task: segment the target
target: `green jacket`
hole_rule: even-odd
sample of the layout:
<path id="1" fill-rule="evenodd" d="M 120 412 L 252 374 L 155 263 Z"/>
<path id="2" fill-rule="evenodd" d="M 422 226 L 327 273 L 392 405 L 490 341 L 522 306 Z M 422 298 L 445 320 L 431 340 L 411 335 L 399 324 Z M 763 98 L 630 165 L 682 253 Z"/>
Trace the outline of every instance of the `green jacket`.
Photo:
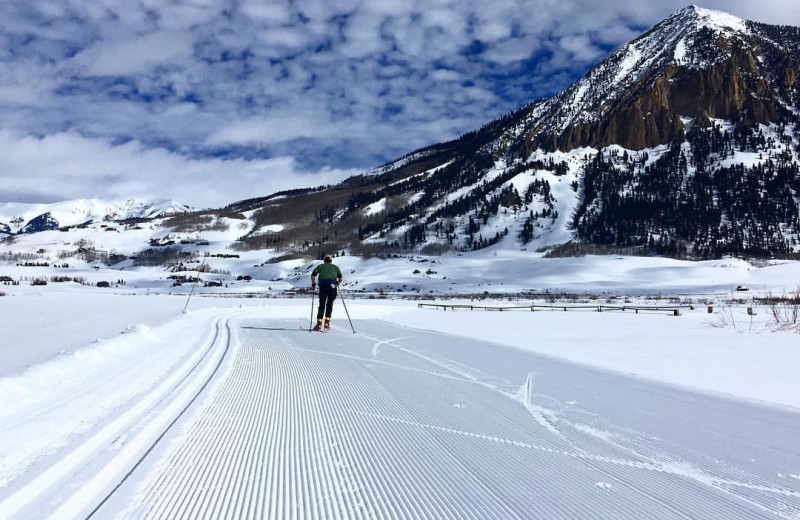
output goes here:
<path id="1" fill-rule="evenodd" d="M 324 263 L 317 266 L 312 273 L 314 275 L 318 275 L 320 284 L 327 282 L 335 282 L 343 276 L 338 266 L 332 263 Z"/>

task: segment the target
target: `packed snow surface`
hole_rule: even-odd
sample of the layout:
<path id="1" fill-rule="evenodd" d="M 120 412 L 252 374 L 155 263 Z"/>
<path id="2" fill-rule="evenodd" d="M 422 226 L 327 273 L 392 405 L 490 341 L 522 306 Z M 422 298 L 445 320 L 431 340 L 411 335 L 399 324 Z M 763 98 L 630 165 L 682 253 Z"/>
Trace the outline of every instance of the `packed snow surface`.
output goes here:
<path id="1" fill-rule="evenodd" d="M 797 333 L 775 330 L 768 307 L 753 302 L 752 296 L 796 290 L 800 264 L 788 262 L 757 267 L 737 259 L 698 263 L 615 257 L 540 260 L 511 253 L 386 260 L 337 257 L 345 278 L 330 334 L 310 333 L 311 294 L 287 299 L 283 289 L 307 286 L 310 263 L 267 264 L 253 270 L 261 279 L 213 288 L 173 287 L 155 269 L 103 270 L 71 268 L 91 280 L 119 279 L 122 283 L 108 289 L 71 284 L 1 286 L 0 371 L 0 518 L 586 518 L 791 518 L 800 514 L 800 403 L 796 389 Z M 597 312 L 597 306 L 680 307 L 678 317 L 670 310 Z M 44 275 L 48 268 L 7 266 L 2 273 Z M 427 295 L 423 300 L 376 299 L 377 293 Z M 419 307 L 417 303 L 463 305 L 456 310 Z M 254 259 L 219 259 L 232 270 Z"/>

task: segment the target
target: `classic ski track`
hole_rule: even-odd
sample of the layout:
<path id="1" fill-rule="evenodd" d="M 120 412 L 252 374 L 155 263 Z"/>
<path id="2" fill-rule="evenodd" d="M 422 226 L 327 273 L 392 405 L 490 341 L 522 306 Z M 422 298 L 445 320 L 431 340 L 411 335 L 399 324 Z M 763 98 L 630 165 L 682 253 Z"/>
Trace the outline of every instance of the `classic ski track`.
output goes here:
<path id="1" fill-rule="evenodd" d="M 43 501 L 51 489 L 93 459 L 101 460 L 101 466 L 93 471 L 93 476 L 71 495 L 50 514 L 49 518 L 61 520 L 67 518 L 90 518 L 135 469 L 166 432 L 192 404 L 216 373 L 230 345 L 230 319 L 232 312 L 224 316 L 216 318 L 202 347 L 192 351 L 182 359 L 182 364 L 160 384 L 139 398 L 130 408 L 97 431 L 59 459 L 46 470 L 0 503 L 0 519 L 13 518 L 32 504 Z M 121 449 L 113 450 L 114 444 L 124 438 Z M 146 416 L 147 424 L 142 422 Z"/>
<path id="2" fill-rule="evenodd" d="M 203 392 L 216 375 L 231 347 L 231 337 L 230 316 L 224 322 L 226 333 L 224 337 L 224 348 L 220 349 L 217 341 L 222 323 L 218 320 L 215 329 L 215 335 L 210 348 L 192 369 L 178 384 L 175 388 L 182 386 L 184 382 L 193 376 L 198 379 L 195 389 L 174 401 L 173 405 L 180 410 L 176 413 L 162 412 L 162 415 L 169 424 L 153 432 L 147 442 L 147 447 L 143 454 L 136 456 L 135 462 L 128 464 L 129 468 L 125 474 L 116 484 L 94 507 L 86 518 L 91 518 L 104 504 L 127 480 L 167 433 L 181 418 Z M 211 360 L 212 368 L 209 375 L 199 374 L 195 375 L 200 364 L 209 358 L 215 345 L 221 350 L 217 358 Z"/>
<path id="3" fill-rule="evenodd" d="M 687 462 L 641 454 L 631 447 L 611 441 L 540 406 L 533 415 L 518 396 L 398 343 L 401 339 L 363 338 L 374 341 L 356 354 L 321 350 L 317 339 L 255 330 L 242 333 L 229 369 L 197 416 L 186 424 L 182 439 L 159 464 L 136 496 L 136 503 L 122 515 L 131 518 L 380 518 L 548 518 L 612 517 L 617 518 L 794 518 L 800 504 L 800 491 L 760 484 L 755 479 L 734 480 L 715 476 Z M 431 400 L 414 391 L 414 381 L 440 398 Z M 785 512 L 768 499 L 776 495 L 788 499 Z M 375 359 L 384 344 L 402 357 L 380 351 L 389 361 Z M 596 486 L 589 503 L 585 503 L 587 485 Z M 465 404 L 458 408 L 448 404 L 447 395 Z M 477 414 L 483 421 L 472 422 L 461 414 Z M 592 453 L 598 448 L 621 457 Z M 736 490 L 757 492 L 752 498 Z"/>
<path id="4" fill-rule="evenodd" d="M 95 393 L 98 388 L 103 388 L 122 374 L 135 370 L 150 363 L 149 358 L 143 356 L 129 364 L 113 365 L 113 371 L 103 373 L 102 376 L 70 391 L 63 391 L 53 396 L 42 406 L 27 414 L 20 414 L 10 421 L 0 426 L 0 434 L 9 431 L 21 425 L 47 416 L 58 409 L 85 396 Z M 26 465 L 18 469 L 16 475 L 23 474 L 37 459 L 50 453 L 54 448 L 49 445 L 42 447 L 39 454 L 31 457 Z M 192 357 L 192 352 L 187 352 L 176 364 L 180 365 Z"/>

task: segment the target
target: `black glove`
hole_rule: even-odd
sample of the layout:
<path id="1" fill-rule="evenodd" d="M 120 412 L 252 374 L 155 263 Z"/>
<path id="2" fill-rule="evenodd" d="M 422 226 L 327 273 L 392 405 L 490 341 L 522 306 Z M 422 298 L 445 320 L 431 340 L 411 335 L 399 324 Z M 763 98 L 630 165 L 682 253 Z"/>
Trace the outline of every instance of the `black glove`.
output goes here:
<path id="1" fill-rule="evenodd" d="M 311 284 L 312 291 L 315 290 L 316 286 L 316 284 L 317 283 L 313 282 Z"/>

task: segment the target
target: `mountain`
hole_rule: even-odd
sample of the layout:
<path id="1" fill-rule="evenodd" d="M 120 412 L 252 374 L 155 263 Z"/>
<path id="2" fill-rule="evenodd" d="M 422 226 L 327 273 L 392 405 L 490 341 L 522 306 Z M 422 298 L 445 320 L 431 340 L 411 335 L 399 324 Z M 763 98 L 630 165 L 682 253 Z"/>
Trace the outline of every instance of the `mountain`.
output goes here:
<path id="1" fill-rule="evenodd" d="M 535 101 L 456 140 L 427 147 L 339 185 L 234 205 L 230 208 L 254 210 L 255 230 L 270 224 L 282 224 L 284 231 L 276 235 L 248 234 L 239 241 L 239 248 L 281 247 L 299 254 L 318 254 L 325 249 L 350 248 L 361 254 L 388 254 L 404 251 L 474 250 L 489 247 L 544 249 L 569 242 L 570 246 L 557 251 L 610 249 L 701 258 L 725 255 L 788 256 L 800 250 L 798 151 L 800 147 L 800 29 L 745 21 L 725 13 L 692 6 L 679 11 L 611 55 L 562 92 L 550 98 Z"/>
<path id="2" fill-rule="evenodd" d="M 54 218 L 50 212 L 48 212 L 31 219 L 20 231 L 20 233 L 35 233 L 43 231 L 59 229 L 60 225 L 59 222 Z"/>
<path id="3" fill-rule="evenodd" d="M 510 131 L 510 137 L 528 153 L 537 148 L 569 150 L 580 146 L 604 147 L 613 144 L 636 150 L 684 139 L 688 119 L 707 127 L 713 118 L 730 121 L 748 127 L 792 120 L 799 101 L 797 83 L 800 72 L 800 29 L 792 27 L 777 27 L 745 21 L 724 13 L 691 6 L 677 12 L 613 54 L 562 93 L 530 106 L 521 131 Z"/>
<path id="4" fill-rule="evenodd" d="M 189 207 L 170 200 L 143 201 L 132 199 L 120 202 L 112 202 L 93 199 L 79 199 L 50 204 L 0 203 L 0 232 L 9 233 L 31 233 L 75 226 L 91 222 L 139 219 L 149 219 L 193 210 Z"/>
<path id="5" fill-rule="evenodd" d="M 256 251 L 274 260 L 312 256 L 339 251 L 368 256 L 415 252 L 425 254 L 499 249 L 537 251 L 555 256 L 588 253 L 656 254 L 697 259 L 723 256 L 796 257 L 800 249 L 800 28 L 756 23 L 692 5 L 677 12 L 613 53 L 565 90 L 549 98 L 534 101 L 453 141 L 428 146 L 336 185 L 287 191 L 234 203 L 223 209 L 194 212 L 173 202 L 108 204 L 97 201 L 80 201 L 48 206 L 0 205 L 0 234 L 105 221 L 63 237 L 73 243 L 90 240 L 100 249 L 137 256 L 139 262 L 158 264 L 200 247 L 211 253 Z M 148 219 L 148 226 L 131 223 L 130 219 Z M 5 243 L 20 243 L 13 234 Z"/>

